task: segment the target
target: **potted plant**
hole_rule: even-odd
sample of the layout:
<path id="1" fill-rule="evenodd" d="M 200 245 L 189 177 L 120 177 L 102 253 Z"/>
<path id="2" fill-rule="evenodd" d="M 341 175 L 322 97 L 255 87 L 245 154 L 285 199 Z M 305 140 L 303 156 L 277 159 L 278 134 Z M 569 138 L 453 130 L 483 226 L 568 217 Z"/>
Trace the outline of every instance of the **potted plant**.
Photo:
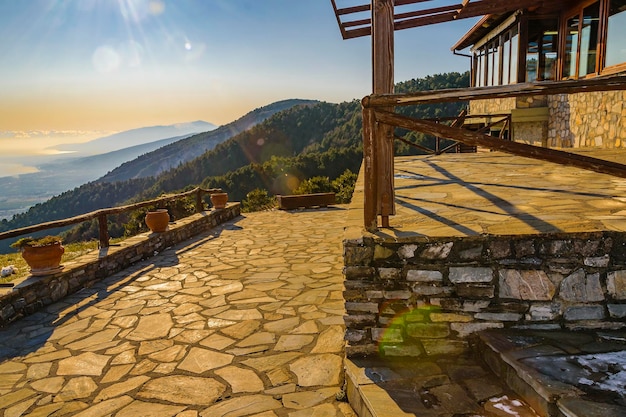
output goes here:
<path id="1" fill-rule="evenodd" d="M 214 208 L 217 209 L 224 209 L 226 206 L 228 199 L 228 194 L 226 193 L 211 193 L 210 196 L 211 202 Z"/>
<path id="2" fill-rule="evenodd" d="M 31 275 L 37 276 L 52 274 L 58 272 L 63 268 L 60 264 L 62 256 L 65 250 L 60 237 L 48 235 L 40 238 L 27 237 L 19 239 L 10 246 L 16 248 L 21 252 L 23 258 L 30 267 Z"/>
<path id="3" fill-rule="evenodd" d="M 147 212 L 145 219 L 145 223 L 152 232 L 162 232 L 166 231 L 169 223 L 170 217 L 167 209 L 155 209 Z"/>

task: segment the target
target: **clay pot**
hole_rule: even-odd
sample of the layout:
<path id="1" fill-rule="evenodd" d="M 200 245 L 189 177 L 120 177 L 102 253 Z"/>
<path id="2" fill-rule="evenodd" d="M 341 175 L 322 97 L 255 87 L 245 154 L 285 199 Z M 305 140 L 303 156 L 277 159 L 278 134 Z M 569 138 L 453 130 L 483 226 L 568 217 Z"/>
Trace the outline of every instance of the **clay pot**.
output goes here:
<path id="1" fill-rule="evenodd" d="M 145 223 L 152 232 L 163 232 L 167 230 L 170 218 L 169 214 L 167 209 L 155 209 L 157 210 L 147 212 L 145 219 Z"/>
<path id="2" fill-rule="evenodd" d="M 30 273 L 35 276 L 48 275 L 58 272 L 63 268 L 60 266 L 61 258 L 64 252 L 64 248 L 60 242 L 54 243 L 42 246 L 23 246 L 21 254 L 24 259 L 30 267 Z"/>
<path id="3" fill-rule="evenodd" d="M 210 196 L 211 202 L 214 208 L 217 209 L 221 209 L 225 208 L 228 200 L 228 194 L 226 193 L 211 193 Z"/>

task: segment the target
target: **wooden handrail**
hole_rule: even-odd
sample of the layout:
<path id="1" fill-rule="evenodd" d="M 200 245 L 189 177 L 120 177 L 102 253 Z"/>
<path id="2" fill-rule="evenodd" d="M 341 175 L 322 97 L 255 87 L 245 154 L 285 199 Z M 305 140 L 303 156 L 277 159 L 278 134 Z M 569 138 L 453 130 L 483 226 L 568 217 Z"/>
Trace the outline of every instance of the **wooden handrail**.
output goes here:
<path id="1" fill-rule="evenodd" d="M 118 207 L 108 208 L 96 210 L 88 213 L 60 220 L 52 221 L 8 231 L 0 233 L 0 240 L 6 239 L 53 228 L 62 227 L 84 222 L 92 220 L 97 218 L 99 222 L 99 235 L 100 247 L 109 247 L 109 238 L 107 224 L 107 216 L 121 213 L 144 207 L 171 201 L 181 199 L 196 194 L 196 211 L 199 212 L 203 211 L 202 196 L 205 194 L 219 193 L 223 191 L 219 188 L 207 189 L 196 187 L 195 189 L 178 194 L 168 195 L 154 199 Z"/>
<path id="2" fill-rule="evenodd" d="M 584 92 L 605 91 L 626 90 L 626 76 L 612 76 L 581 80 L 548 81 L 500 86 L 446 89 L 430 91 L 416 92 L 408 94 L 375 94 L 367 96 L 362 99 L 362 104 L 364 108 L 379 107 L 404 106 L 426 104 L 478 100 L 530 96 L 579 93 Z"/>

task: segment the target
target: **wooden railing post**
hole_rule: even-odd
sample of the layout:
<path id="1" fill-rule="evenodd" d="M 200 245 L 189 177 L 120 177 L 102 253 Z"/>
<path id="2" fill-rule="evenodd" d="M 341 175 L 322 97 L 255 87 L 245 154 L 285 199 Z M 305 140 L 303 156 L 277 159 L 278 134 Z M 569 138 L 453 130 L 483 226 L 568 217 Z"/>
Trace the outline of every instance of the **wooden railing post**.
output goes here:
<path id="1" fill-rule="evenodd" d="M 377 144 L 375 136 L 375 123 L 374 110 L 367 106 L 367 97 L 362 101 L 363 133 L 364 171 L 364 226 L 367 231 L 374 232 L 377 230 L 377 218 L 378 184 L 377 165 L 376 161 L 377 155 Z"/>
<path id="2" fill-rule="evenodd" d="M 203 190 L 199 187 L 197 188 L 196 199 L 196 213 L 200 213 L 205 210 L 204 209 L 203 198 Z"/>
<path id="3" fill-rule="evenodd" d="M 105 248 L 109 247 L 109 236 L 107 222 L 107 218 L 106 214 L 101 214 L 98 216 L 99 230 L 99 248 Z"/>

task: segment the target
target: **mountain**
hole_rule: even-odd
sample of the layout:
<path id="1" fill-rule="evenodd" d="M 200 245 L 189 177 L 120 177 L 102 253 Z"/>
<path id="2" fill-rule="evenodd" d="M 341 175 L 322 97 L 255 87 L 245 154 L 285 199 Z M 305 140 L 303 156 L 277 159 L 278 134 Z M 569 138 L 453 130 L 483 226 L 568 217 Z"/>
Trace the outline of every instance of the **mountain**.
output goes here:
<path id="1" fill-rule="evenodd" d="M 195 121 L 193 122 L 181 123 L 170 125 L 151 126 L 133 129 L 121 132 L 87 142 L 78 144 L 63 144 L 55 146 L 54 149 L 73 152 L 72 156 L 78 156 L 97 155 L 148 143 L 168 138 L 187 136 L 197 133 L 210 131 L 218 128 L 214 124 L 203 121 Z"/>
<path id="2" fill-rule="evenodd" d="M 240 133 L 245 131 L 262 122 L 278 112 L 297 106 L 312 105 L 318 102 L 314 100 L 291 99 L 276 102 L 266 106 L 255 109 L 238 119 L 209 132 L 195 135 L 163 147 L 153 152 L 143 155 L 116 168 L 97 181 L 104 182 L 112 182 L 158 175 L 193 159 L 212 149 L 217 145 Z"/>

